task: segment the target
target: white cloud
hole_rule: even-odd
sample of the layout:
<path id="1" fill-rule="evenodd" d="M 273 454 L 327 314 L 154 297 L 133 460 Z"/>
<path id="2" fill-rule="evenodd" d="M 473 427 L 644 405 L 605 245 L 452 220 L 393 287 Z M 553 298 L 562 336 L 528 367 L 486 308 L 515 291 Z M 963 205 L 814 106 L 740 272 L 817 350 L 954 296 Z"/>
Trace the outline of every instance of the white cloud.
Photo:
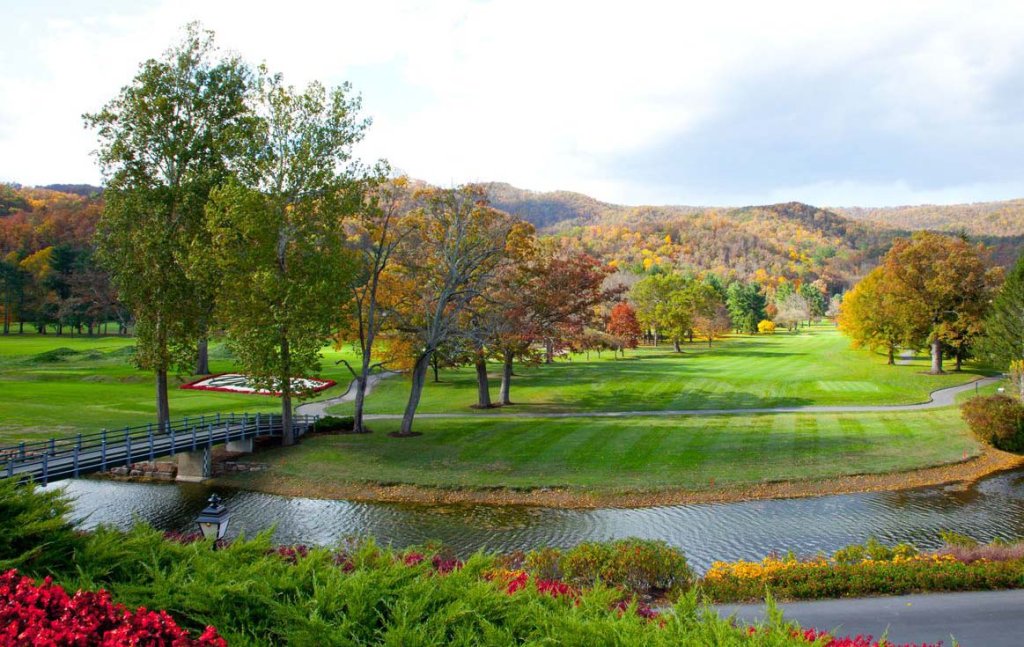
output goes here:
<path id="1" fill-rule="evenodd" d="M 98 176 L 86 154 L 95 140 L 80 128 L 79 113 L 97 108 L 131 77 L 138 62 L 167 48 L 187 20 L 198 19 L 217 32 L 219 44 L 284 72 L 291 81 L 363 79 L 374 125 L 360 150 L 365 157 L 384 157 L 413 175 L 444 184 L 496 178 L 534 189 L 572 188 L 621 202 L 694 202 L 703 195 L 738 203 L 742 197 L 800 190 L 834 204 L 855 189 L 867 192 L 854 202 L 873 203 L 898 194 L 902 176 L 864 182 L 837 164 L 827 181 L 793 177 L 767 190 L 750 175 L 717 178 L 718 186 L 701 189 L 629 178 L 623 164 L 668 141 L 700 132 L 711 141 L 731 125 L 721 117 L 735 112 L 781 124 L 807 115 L 791 111 L 786 92 L 799 103 L 802 79 L 827 78 L 841 91 L 844 77 L 859 78 L 858 97 L 840 95 L 810 122 L 787 125 L 827 139 L 858 131 L 942 138 L 962 130 L 986 146 L 1006 135 L 997 106 L 1022 70 L 1024 7 L 1008 3 L 889 2 L 654 2 L 615 3 L 524 0 L 414 2 L 214 2 L 162 0 L 126 13 L 97 14 L 84 22 L 50 19 L 31 32 L 32 48 L 13 43 L 27 54 L 19 70 L 0 63 L 0 96 L 23 98 L 0 106 L 0 177 L 28 182 L 96 180 Z M 776 103 L 761 105 L 757 88 L 778 88 Z M 971 181 L 978 192 L 990 185 Z"/>

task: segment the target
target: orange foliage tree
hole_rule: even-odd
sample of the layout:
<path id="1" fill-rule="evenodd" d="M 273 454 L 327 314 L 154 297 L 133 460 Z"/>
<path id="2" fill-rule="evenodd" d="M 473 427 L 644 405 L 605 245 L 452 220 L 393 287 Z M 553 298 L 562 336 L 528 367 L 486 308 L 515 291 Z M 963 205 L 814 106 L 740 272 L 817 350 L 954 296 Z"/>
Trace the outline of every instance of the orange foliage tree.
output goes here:
<path id="1" fill-rule="evenodd" d="M 637 319 L 635 310 L 625 301 L 617 303 L 612 309 L 606 327 L 606 331 L 617 339 L 620 352 L 625 348 L 636 348 L 640 337 L 642 333 L 640 325 Z"/>

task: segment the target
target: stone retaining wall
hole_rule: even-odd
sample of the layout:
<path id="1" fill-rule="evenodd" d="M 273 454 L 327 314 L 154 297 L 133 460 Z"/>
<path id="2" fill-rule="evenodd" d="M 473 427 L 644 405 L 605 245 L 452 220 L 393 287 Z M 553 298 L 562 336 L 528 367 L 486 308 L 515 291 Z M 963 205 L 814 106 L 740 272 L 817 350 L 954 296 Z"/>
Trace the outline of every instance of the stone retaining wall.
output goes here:
<path id="1" fill-rule="evenodd" d="M 111 476 L 126 479 L 139 479 L 163 481 L 176 481 L 178 469 L 177 461 L 171 461 L 140 462 L 134 464 L 130 467 L 122 466 L 109 470 L 105 474 Z M 270 468 L 269 464 L 238 461 L 234 460 L 219 460 L 215 459 L 212 468 L 214 477 L 227 474 L 264 471 Z"/>

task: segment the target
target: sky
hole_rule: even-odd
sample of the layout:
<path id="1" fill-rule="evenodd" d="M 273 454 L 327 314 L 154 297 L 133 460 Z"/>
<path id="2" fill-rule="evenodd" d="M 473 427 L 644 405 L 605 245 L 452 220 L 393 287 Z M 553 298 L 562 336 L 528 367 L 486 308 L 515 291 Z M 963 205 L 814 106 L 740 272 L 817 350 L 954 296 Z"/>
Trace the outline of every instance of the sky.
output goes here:
<path id="1" fill-rule="evenodd" d="M 321 2 L 310 0 L 0 0 L 0 179 L 29 185 L 102 182 L 93 155 L 97 137 L 83 126 L 81 114 L 99 109 L 129 82 L 144 59 L 158 57 L 181 38 L 185 24 L 196 19 L 216 33 L 217 45 L 255 64 L 263 62 L 299 87 L 315 79 L 332 86 L 349 81 L 373 123 L 356 152 L 365 161 L 383 158 L 410 176 L 445 186 L 482 181 L 502 181 L 535 191 L 570 190 L 620 204 L 750 205 L 795 200 L 822 206 L 879 206 L 1000 200 L 1024 196 L 1024 2 L 900 1 L 896 0 L 735 2 L 556 0 L 369 0 Z"/>

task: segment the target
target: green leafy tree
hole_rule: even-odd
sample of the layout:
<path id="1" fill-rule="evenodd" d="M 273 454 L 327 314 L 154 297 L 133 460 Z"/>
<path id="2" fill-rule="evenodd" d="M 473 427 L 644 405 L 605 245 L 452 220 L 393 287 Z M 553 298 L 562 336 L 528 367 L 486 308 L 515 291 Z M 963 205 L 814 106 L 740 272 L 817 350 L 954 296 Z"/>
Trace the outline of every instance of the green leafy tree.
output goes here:
<path id="1" fill-rule="evenodd" d="M 818 287 L 812 283 L 804 283 L 800 286 L 799 293 L 804 299 L 807 304 L 809 313 L 809 319 L 818 318 L 825 316 L 829 303 L 824 292 Z"/>
<path id="2" fill-rule="evenodd" d="M 306 393 L 295 378 L 320 372 L 321 349 L 329 341 L 348 295 L 344 289 L 353 269 L 342 221 L 361 208 L 359 167 L 352 163 L 351 148 L 362 136 L 367 123 L 356 119 L 360 101 L 349 97 L 348 85 L 329 90 L 314 82 L 301 92 L 283 84 L 280 75 L 262 76 L 260 80 L 249 154 L 235 179 L 213 192 L 207 212 L 214 261 L 222 279 L 217 314 L 239 363 L 258 385 L 281 393 L 285 445 L 292 444 L 292 399 Z"/>
<path id="3" fill-rule="evenodd" d="M 997 367 L 1006 371 L 1015 362 L 1024 360 L 1024 254 L 1017 261 L 993 301 L 991 310 L 984 324 L 985 333 L 979 344 L 980 353 Z M 1024 382 L 1020 393 L 1024 396 Z"/>
<path id="4" fill-rule="evenodd" d="M 630 299 L 634 305 L 638 322 L 653 331 L 656 345 L 659 336 L 667 337 L 673 340 L 675 351 L 680 352 L 679 342 L 692 331 L 697 304 L 696 281 L 677 273 L 649 275 L 637 283 L 630 292 Z"/>
<path id="5" fill-rule="evenodd" d="M 726 292 L 726 304 L 733 325 L 737 330 L 751 334 L 758 332 L 758 323 L 766 318 L 765 308 L 766 304 L 765 298 L 756 284 L 737 281 L 729 285 Z"/>
<path id="6" fill-rule="evenodd" d="M 214 47 L 212 34 L 193 24 L 188 26 L 185 40 L 160 58 L 145 61 L 133 81 L 98 113 L 85 115 L 86 124 L 97 131 L 99 142 L 98 158 L 106 180 L 105 207 L 97 229 L 98 256 L 136 322 L 137 364 L 156 373 L 157 416 L 162 425 L 169 419 L 168 372 L 175 367 L 185 367 L 196 358 L 197 341 L 205 336 L 205 325 L 213 303 L 213 289 L 190 276 L 190 249 L 205 246 L 204 210 L 211 190 L 225 179 L 238 129 L 248 112 L 245 100 L 249 86 L 250 72 L 237 58 L 220 56 Z"/>

